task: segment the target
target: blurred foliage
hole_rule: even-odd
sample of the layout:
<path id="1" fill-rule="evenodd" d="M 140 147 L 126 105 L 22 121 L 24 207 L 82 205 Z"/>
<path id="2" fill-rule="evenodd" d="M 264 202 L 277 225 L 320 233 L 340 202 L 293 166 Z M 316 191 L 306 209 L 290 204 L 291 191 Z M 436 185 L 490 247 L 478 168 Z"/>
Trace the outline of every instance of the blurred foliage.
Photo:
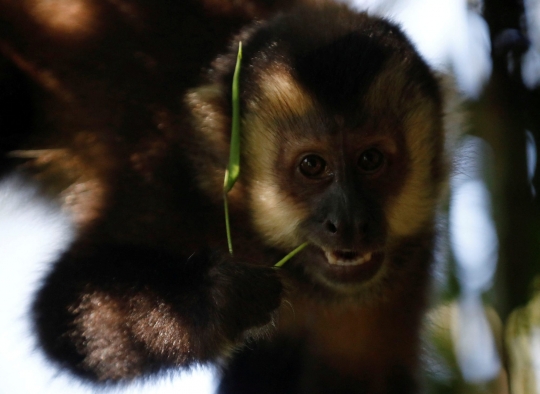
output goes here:
<path id="1" fill-rule="evenodd" d="M 531 181 L 527 168 L 526 143 L 527 133 L 540 142 L 540 88 L 528 89 L 524 86 L 521 73 L 521 59 L 530 44 L 529 30 L 524 17 L 524 2 L 516 0 L 485 0 L 483 14 L 489 26 L 492 46 L 493 73 L 480 98 L 468 104 L 470 119 L 470 133 L 484 139 L 493 149 L 493 164 L 484 177 L 492 195 L 494 219 L 499 240 L 499 252 L 496 278 L 493 288 L 483 295 L 484 306 L 480 307 L 475 319 L 482 320 L 485 316 L 490 327 L 485 334 L 492 335 L 501 364 L 500 372 L 490 379 L 474 382 L 466 377 L 470 371 L 460 359 L 460 352 L 476 352 L 473 345 L 468 350 L 459 347 L 475 334 L 459 329 L 465 327 L 462 298 L 455 267 L 448 268 L 448 285 L 444 295 L 445 303 L 435 308 L 430 314 L 427 334 L 428 352 L 426 365 L 429 370 L 427 381 L 428 392 L 440 394 L 453 393 L 540 394 L 540 201 L 533 190 L 540 191 L 540 175 L 537 170 Z"/>
<path id="2" fill-rule="evenodd" d="M 456 393 L 471 394 L 507 394 L 508 381 L 506 372 L 504 368 L 498 368 L 498 373 L 487 380 L 471 382 L 464 377 L 456 349 L 456 344 L 471 333 L 463 332 L 463 326 L 459 324 L 460 320 L 460 311 L 462 307 L 458 301 L 440 305 L 432 310 L 428 316 L 427 343 L 429 344 L 426 359 L 426 364 L 429 372 L 426 381 L 426 385 L 429 393 L 438 394 L 452 394 Z M 485 314 L 486 320 L 492 332 L 498 355 L 502 354 L 503 349 L 502 332 L 502 324 L 495 310 L 489 306 L 477 312 Z"/>
<path id="3" fill-rule="evenodd" d="M 511 392 L 514 394 L 525 394 L 538 393 L 540 390 L 540 377 L 538 374 L 540 367 L 538 357 L 540 350 L 540 276 L 535 279 L 536 285 L 536 291 L 531 300 L 526 306 L 517 309 L 512 312 L 507 321 L 505 336 L 508 358 L 508 369 L 512 378 L 511 383 Z"/>

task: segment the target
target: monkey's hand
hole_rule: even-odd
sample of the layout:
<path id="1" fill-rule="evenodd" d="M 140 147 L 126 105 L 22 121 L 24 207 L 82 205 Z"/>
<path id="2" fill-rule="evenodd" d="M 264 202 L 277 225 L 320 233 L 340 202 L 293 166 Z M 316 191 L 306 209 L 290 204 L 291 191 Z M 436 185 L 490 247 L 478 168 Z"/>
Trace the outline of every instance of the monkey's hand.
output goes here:
<path id="1" fill-rule="evenodd" d="M 188 366 L 195 363 L 209 362 L 228 355 L 234 348 L 242 343 L 247 330 L 263 326 L 270 321 L 272 312 L 280 305 L 282 286 L 276 272 L 272 268 L 254 267 L 201 253 L 188 259 L 141 247 L 112 245 L 75 245 L 60 258 L 38 294 L 34 306 L 36 328 L 41 344 L 51 359 L 78 375 L 92 380 L 109 382 L 130 379 L 143 374 L 161 371 L 169 367 Z"/>
<path id="2" fill-rule="evenodd" d="M 216 311 L 221 314 L 223 326 L 227 331 L 227 336 L 237 341 L 243 336 L 245 330 L 263 326 L 271 321 L 273 311 L 281 304 L 282 285 L 276 270 L 270 267 L 263 267 L 245 264 L 229 260 L 225 257 L 211 269 L 209 290 L 215 303 Z"/>

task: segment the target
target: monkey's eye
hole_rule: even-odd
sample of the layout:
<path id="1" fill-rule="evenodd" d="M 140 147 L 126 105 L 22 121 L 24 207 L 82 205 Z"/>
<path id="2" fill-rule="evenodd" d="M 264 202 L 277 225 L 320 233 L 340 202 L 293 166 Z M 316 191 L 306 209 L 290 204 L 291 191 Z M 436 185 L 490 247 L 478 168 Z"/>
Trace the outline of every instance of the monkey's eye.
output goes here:
<path id="1" fill-rule="evenodd" d="M 317 155 L 312 154 L 304 157 L 299 165 L 299 169 L 302 174 L 307 177 L 312 178 L 320 176 L 325 172 L 327 165 L 324 159 Z"/>
<path id="2" fill-rule="evenodd" d="M 368 173 L 372 173 L 376 171 L 381 168 L 384 163 L 384 155 L 378 149 L 372 148 L 363 152 L 358 158 L 357 164 L 360 169 L 364 172 Z"/>

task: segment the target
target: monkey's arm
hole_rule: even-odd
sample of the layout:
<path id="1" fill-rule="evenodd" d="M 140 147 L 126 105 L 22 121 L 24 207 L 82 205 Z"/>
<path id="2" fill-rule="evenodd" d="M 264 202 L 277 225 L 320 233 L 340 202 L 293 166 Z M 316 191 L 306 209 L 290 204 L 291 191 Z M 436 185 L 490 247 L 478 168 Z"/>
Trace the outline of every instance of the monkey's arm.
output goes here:
<path id="1" fill-rule="evenodd" d="M 274 269 L 248 266 L 205 253 L 182 259 L 160 251 L 131 246 L 105 245 L 77 245 L 65 253 L 59 260 L 37 296 L 34 306 L 36 326 L 42 344 L 49 356 L 78 375 L 98 381 L 113 381 L 132 378 L 145 373 L 157 372 L 172 366 L 188 366 L 193 363 L 210 361 L 228 354 L 242 339 L 247 329 L 262 326 L 270 321 L 272 311 L 279 306 L 282 287 Z"/>

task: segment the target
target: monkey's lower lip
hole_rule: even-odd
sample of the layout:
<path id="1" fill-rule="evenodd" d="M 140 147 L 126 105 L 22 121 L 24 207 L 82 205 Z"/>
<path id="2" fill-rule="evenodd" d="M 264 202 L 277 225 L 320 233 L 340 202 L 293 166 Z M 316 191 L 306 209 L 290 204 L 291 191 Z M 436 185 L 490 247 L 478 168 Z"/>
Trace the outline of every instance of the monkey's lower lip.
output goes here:
<path id="1" fill-rule="evenodd" d="M 359 283 L 367 281 L 373 278 L 382 266 L 384 259 L 384 253 L 381 251 L 375 251 L 363 253 L 345 250 L 323 250 L 326 261 L 324 271 L 327 278 L 340 283 Z"/>

